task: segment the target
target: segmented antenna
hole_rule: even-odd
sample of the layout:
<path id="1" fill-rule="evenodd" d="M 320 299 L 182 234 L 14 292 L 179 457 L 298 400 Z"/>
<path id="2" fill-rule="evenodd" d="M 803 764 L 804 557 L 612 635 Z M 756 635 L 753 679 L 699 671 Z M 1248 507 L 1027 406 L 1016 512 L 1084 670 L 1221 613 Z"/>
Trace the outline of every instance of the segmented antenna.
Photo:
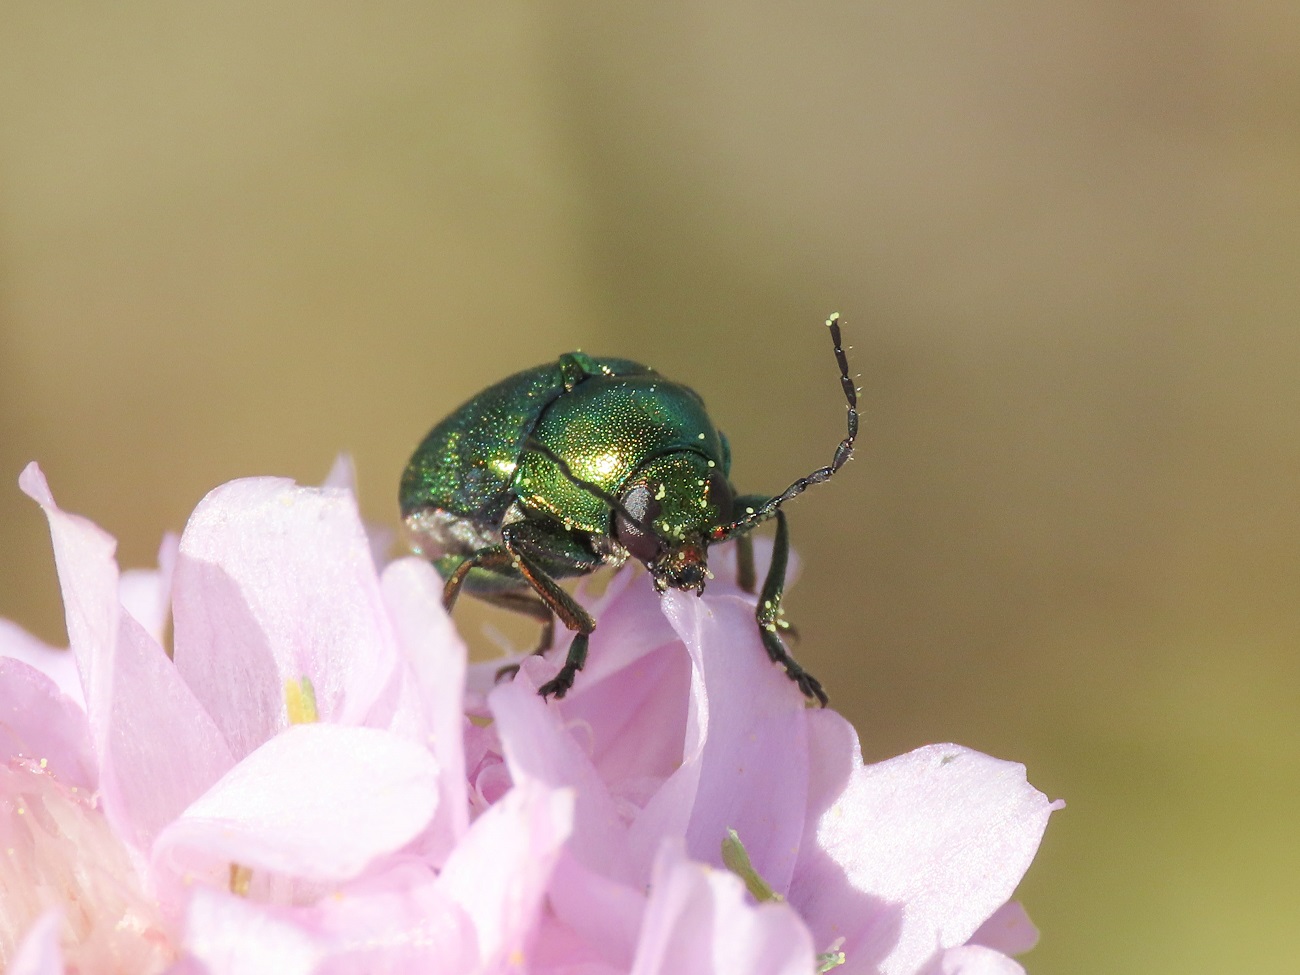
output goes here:
<path id="1" fill-rule="evenodd" d="M 857 407 L 857 388 L 849 373 L 848 361 L 842 343 L 839 314 L 835 313 L 827 319 L 826 324 L 830 332 L 843 390 L 848 406 L 847 435 L 838 445 L 830 464 L 798 479 L 783 491 L 749 512 L 742 518 L 714 529 L 710 536 L 711 541 L 722 541 L 744 532 L 768 518 L 785 503 L 811 486 L 829 480 L 852 456 L 859 425 L 859 415 Z"/>

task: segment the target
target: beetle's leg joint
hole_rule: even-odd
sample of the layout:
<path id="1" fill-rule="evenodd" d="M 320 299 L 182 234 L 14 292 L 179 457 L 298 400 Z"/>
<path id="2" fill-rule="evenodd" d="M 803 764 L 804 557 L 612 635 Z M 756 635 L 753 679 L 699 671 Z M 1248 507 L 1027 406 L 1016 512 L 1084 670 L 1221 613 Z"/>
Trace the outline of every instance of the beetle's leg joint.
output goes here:
<path id="1" fill-rule="evenodd" d="M 445 582 L 443 593 L 443 606 L 449 613 L 452 609 L 471 570 L 477 567 L 488 569 L 503 568 L 509 564 L 509 555 L 504 546 L 492 546 L 472 553 L 459 564 Z"/>

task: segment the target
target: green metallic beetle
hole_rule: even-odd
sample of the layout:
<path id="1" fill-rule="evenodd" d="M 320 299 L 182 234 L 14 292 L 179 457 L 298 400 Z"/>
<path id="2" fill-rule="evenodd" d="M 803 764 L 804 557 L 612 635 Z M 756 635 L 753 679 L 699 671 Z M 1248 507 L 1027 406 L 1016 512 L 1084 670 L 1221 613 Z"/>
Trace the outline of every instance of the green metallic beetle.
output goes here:
<path id="1" fill-rule="evenodd" d="M 475 396 L 430 431 L 409 461 L 401 482 L 400 508 L 415 551 L 430 559 L 445 580 L 444 605 L 450 610 L 462 588 L 491 603 L 532 616 L 544 625 L 538 653 L 550 648 L 556 616 L 575 633 L 563 667 L 538 692 L 563 698 L 584 664 L 595 621 L 555 580 L 582 575 L 635 558 L 648 568 L 656 589 L 704 590 L 709 544 L 737 538 L 740 585 L 751 593 L 755 585 L 752 545 L 747 533 L 770 517 L 778 520 L 774 550 L 755 613 L 765 650 L 807 697 L 828 703 L 822 685 L 789 655 L 778 631 L 786 628 L 780 607 L 788 554 L 788 531 L 782 505 L 811 485 L 831 478 L 851 457 L 858 428 L 856 388 L 849 375 L 837 314 L 827 320 L 848 408 L 848 431 L 829 464 L 796 481 L 778 495 L 737 496 L 729 481 L 730 447 L 694 391 L 632 361 L 568 353 L 555 362 L 517 373 Z"/>

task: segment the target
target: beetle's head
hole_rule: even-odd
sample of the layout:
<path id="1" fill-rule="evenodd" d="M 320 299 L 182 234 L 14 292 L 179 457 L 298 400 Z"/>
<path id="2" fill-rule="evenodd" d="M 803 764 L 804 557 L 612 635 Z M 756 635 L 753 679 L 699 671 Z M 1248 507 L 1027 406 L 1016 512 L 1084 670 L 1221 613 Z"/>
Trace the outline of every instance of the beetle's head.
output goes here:
<path id="1" fill-rule="evenodd" d="M 669 588 L 702 592 L 708 578 L 707 551 L 710 530 L 730 520 L 734 497 L 723 471 L 713 462 L 693 451 L 676 451 L 656 456 L 639 467 L 624 485 L 619 501 L 636 522 L 616 511 L 613 516 L 614 538 L 632 555 L 647 566 L 660 593 Z"/>

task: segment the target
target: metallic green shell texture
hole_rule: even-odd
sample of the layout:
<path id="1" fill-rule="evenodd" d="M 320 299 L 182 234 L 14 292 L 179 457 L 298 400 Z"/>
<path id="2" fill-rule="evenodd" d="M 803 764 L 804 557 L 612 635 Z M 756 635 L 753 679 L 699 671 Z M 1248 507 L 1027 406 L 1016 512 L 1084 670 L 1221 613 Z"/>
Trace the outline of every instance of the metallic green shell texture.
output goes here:
<path id="1" fill-rule="evenodd" d="M 513 483 L 524 443 L 548 407 L 573 393 L 566 393 L 562 365 L 557 361 L 516 373 L 474 396 L 433 428 L 418 447 L 403 474 L 399 497 L 403 518 L 423 508 L 440 509 L 486 525 L 497 525 L 514 498 Z M 619 375 L 654 375 L 647 367 L 624 359 L 600 358 L 588 360 Z M 592 381 L 593 377 L 580 381 L 575 391 Z"/>
<path id="2" fill-rule="evenodd" d="M 725 477 L 725 448 L 697 393 L 652 373 L 612 377 L 592 376 L 554 402 L 541 416 L 533 435 L 565 461 L 576 476 L 617 497 L 630 474 L 652 457 L 675 451 L 686 451 L 714 461 Z M 512 486 L 522 505 L 529 510 L 544 512 L 571 528 L 601 535 L 610 535 L 612 511 L 604 501 L 566 477 L 547 457 L 531 451 L 522 457 Z M 703 490 L 691 484 L 694 494 Z"/>

